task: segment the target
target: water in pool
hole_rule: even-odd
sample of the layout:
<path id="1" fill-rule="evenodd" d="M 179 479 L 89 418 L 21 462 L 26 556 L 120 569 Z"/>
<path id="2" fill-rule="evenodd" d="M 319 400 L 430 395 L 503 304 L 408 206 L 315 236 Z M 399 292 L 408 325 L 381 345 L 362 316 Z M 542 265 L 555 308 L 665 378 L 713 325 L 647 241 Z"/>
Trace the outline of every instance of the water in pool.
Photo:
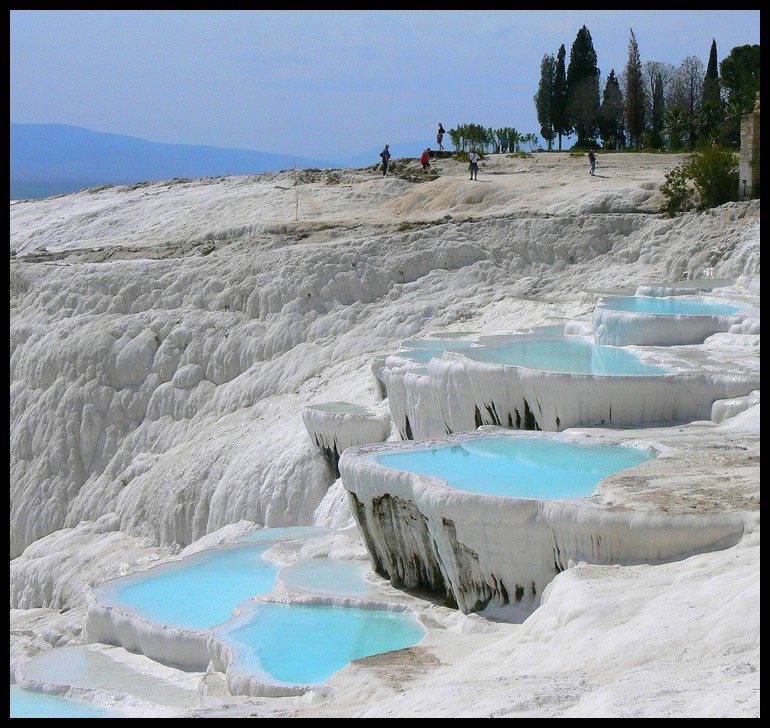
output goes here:
<path id="1" fill-rule="evenodd" d="M 415 645 L 424 635 L 425 631 L 413 613 L 352 607 L 338 607 L 310 604 L 291 604 L 254 602 L 246 621 L 238 626 L 214 631 L 235 648 L 237 670 L 254 675 L 266 674 L 268 681 L 292 684 L 317 684 L 332 675 L 354 659 Z"/>
<path id="2" fill-rule="evenodd" d="M 173 626 L 197 629 L 205 629 L 229 619 L 234 606 L 249 597 L 270 591 L 274 584 L 278 567 L 262 559 L 262 554 L 273 544 L 268 540 L 226 548 L 208 550 L 178 562 L 162 565 L 142 573 L 110 581 L 94 590 L 100 602 L 121 605 L 153 622 Z"/>
<path id="3" fill-rule="evenodd" d="M 278 568 L 262 558 L 263 553 L 280 539 L 298 539 L 327 534 L 329 530 L 316 527 L 285 527 L 260 529 L 239 538 L 239 545 L 223 548 L 209 549 L 176 562 L 164 564 L 144 572 L 112 580 L 96 588 L 95 593 L 100 602 L 121 606 L 153 622 L 172 626 L 197 629 L 206 629 L 229 618 L 235 605 L 252 596 L 268 592 L 273 588 Z"/>
<path id="4" fill-rule="evenodd" d="M 696 315 L 721 315 L 734 314 L 740 311 L 738 307 L 724 303 L 696 298 L 645 296 L 644 296 L 625 296 L 606 299 L 603 303 L 603 308 L 638 313 Z"/>
<path id="5" fill-rule="evenodd" d="M 119 713 L 87 703 L 37 691 L 26 690 L 16 685 L 10 685 L 10 718 L 117 718 L 124 717 Z"/>
<path id="6" fill-rule="evenodd" d="M 23 666 L 23 676 L 34 685 L 73 690 L 73 695 L 83 695 L 104 705 L 109 701 L 110 710 L 117 713 L 110 717 L 121 717 L 116 711 L 135 712 L 143 708 L 134 700 L 141 695 L 141 700 L 149 705 L 168 706 L 169 710 L 190 710 L 199 705 L 200 695 L 196 684 L 192 681 L 186 684 L 144 670 L 113 656 L 122 652 L 118 647 L 104 650 L 92 645 L 71 645 L 56 648 L 36 656 Z M 89 702 L 84 699 L 83 703 L 76 702 L 71 708 L 87 711 L 100 709 L 96 702 Z M 28 702 L 36 702 L 41 693 L 24 691 L 23 699 Z"/>
<path id="7" fill-rule="evenodd" d="M 522 336 L 520 340 L 510 340 L 500 345 L 468 349 L 462 352 L 463 356 L 476 361 L 495 364 L 504 364 L 545 371 L 599 375 L 624 376 L 652 376 L 665 374 L 669 371 L 663 367 L 646 363 L 634 353 L 623 348 L 596 344 L 584 339 L 563 336 L 535 337 Z"/>
<path id="8" fill-rule="evenodd" d="M 315 558 L 301 561 L 282 570 L 280 576 L 282 581 L 289 585 L 320 592 L 339 594 L 364 594 L 373 590 L 373 585 L 365 578 L 365 574 L 371 570 L 371 566 L 368 561 L 356 560 L 347 560 L 324 558 Z"/>
<path id="9" fill-rule="evenodd" d="M 453 487 L 472 492 L 500 496 L 545 499 L 577 498 L 590 495 L 599 480 L 610 474 L 639 464 L 655 456 L 651 450 L 620 445 L 593 445 L 573 443 L 550 439 L 526 437 L 491 437 L 469 440 L 461 443 L 423 449 L 411 449 L 378 455 L 374 458 L 377 463 L 396 469 L 439 477 Z"/>

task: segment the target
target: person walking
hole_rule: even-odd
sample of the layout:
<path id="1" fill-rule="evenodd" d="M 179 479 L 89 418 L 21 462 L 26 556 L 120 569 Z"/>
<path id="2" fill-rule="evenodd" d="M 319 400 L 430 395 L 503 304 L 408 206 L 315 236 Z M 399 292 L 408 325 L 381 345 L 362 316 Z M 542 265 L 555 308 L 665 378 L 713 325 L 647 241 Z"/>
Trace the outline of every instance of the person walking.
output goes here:
<path id="1" fill-rule="evenodd" d="M 477 180 L 478 164 L 480 160 L 480 156 L 476 152 L 475 148 L 471 148 L 469 156 L 469 162 L 470 180 Z"/>
<path id="2" fill-rule="evenodd" d="M 438 147 L 438 151 L 444 151 L 442 143 L 443 137 L 446 132 L 443 127 L 442 122 L 439 122 L 438 127 L 437 138 L 436 136 Z"/>
<path id="3" fill-rule="evenodd" d="M 380 154 L 382 161 L 382 170 L 383 176 L 386 176 L 390 158 L 391 158 L 391 154 L 389 150 L 389 146 L 390 145 L 386 144 L 383 150 Z"/>
<path id="4" fill-rule="evenodd" d="M 594 176 L 596 161 L 596 157 L 593 148 L 589 148 L 588 153 L 588 157 L 590 165 L 590 169 L 589 174 Z"/>

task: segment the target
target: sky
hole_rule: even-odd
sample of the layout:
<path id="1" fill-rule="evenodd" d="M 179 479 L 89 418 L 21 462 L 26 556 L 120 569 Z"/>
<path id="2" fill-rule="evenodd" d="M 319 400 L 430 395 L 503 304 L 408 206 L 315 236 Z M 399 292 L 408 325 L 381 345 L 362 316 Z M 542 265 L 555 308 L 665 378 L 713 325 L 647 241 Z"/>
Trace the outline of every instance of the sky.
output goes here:
<path id="1" fill-rule="evenodd" d="M 602 76 L 601 87 L 612 69 L 620 76 L 626 64 L 631 30 L 635 35 L 642 62 L 655 61 L 679 65 L 686 57 L 697 56 L 706 66 L 713 38 L 719 62 L 736 46 L 760 43 L 760 10 L 545 10 L 370 10 L 10 10 L 10 121 L 17 123 L 59 123 L 136 137 L 155 142 L 235 148 L 324 159 L 389 145 L 397 158 L 399 141 L 434 140 L 439 120 L 447 129 L 470 122 L 493 128 L 512 126 L 523 134 L 540 132 L 533 103 L 543 57 L 565 46 L 567 57 L 579 29 L 585 25 L 590 32 Z"/>

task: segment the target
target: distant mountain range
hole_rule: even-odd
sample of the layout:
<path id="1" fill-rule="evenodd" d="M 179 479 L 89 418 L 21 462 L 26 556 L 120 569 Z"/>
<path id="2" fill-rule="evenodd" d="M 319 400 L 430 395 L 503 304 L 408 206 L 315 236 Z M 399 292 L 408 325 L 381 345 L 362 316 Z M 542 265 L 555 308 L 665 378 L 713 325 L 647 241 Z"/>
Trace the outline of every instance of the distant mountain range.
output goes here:
<path id="1" fill-rule="evenodd" d="M 252 174 L 294 168 L 338 168 L 368 166 L 377 163 L 380 147 L 332 160 L 323 160 L 248 150 L 203 146 L 157 143 L 124 135 L 96 132 L 80 127 L 61 124 L 26 124 L 10 123 L 10 199 L 30 199 L 70 193 L 86 187 L 108 184 L 121 184 L 164 179 Z M 391 146 L 396 157 L 417 156 L 430 142 L 421 141 Z"/>

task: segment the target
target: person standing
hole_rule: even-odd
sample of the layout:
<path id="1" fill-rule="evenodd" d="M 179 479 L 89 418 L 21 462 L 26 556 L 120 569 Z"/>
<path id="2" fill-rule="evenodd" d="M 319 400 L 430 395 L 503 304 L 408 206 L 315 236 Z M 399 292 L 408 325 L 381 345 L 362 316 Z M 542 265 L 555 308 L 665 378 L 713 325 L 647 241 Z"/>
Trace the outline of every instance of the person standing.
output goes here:
<path id="1" fill-rule="evenodd" d="M 390 145 L 386 144 L 383 150 L 380 154 L 382 161 L 382 170 L 383 176 L 386 176 L 390 158 L 391 158 L 391 154 L 389 150 L 389 146 Z"/>
<path id="2" fill-rule="evenodd" d="M 594 176 L 596 161 L 596 157 L 593 148 L 589 148 L 588 153 L 588 157 L 590 165 L 590 169 L 589 174 Z"/>
<path id="3" fill-rule="evenodd" d="M 439 122 L 438 127 L 437 138 L 436 136 L 438 147 L 438 151 L 444 151 L 442 143 L 444 134 L 446 133 L 443 127 L 442 122 Z"/>
<path id="4" fill-rule="evenodd" d="M 469 156 L 469 162 L 470 180 L 477 180 L 478 165 L 480 158 L 475 149 L 476 148 L 471 148 Z"/>

